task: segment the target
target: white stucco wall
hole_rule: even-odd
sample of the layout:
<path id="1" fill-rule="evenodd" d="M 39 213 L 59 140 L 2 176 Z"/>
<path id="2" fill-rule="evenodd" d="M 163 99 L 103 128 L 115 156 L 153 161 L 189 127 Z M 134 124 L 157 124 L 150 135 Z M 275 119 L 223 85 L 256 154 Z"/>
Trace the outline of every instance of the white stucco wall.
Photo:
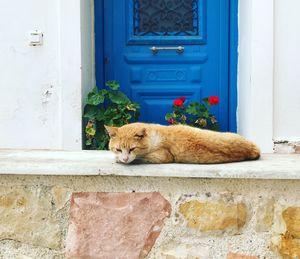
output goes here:
<path id="1" fill-rule="evenodd" d="M 81 46 L 82 80 L 82 108 L 84 106 L 88 92 L 96 85 L 95 78 L 95 50 L 94 17 L 94 0 L 82 0 L 81 3 Z"/>
<path id="2" fill-rule="evenodd" d="M 273 35 L 274 15 L 274 4 L 273 0 L 267 0 L 263 1 L 257 0 L 239 0 L 239 47 L 238 70 L 238 110 L 237 114 L 238 118 L 238 133 L 256 142 L 260 147 L 263 152 L 273 152 L 273 57 L 273 49 L 274 39 Z"/>
<path id="3" fill-rule="evenodd" d="M 81 149 L 81 134 L 82 94 L 93 82 L 92 51 L 93 47 L 91 33 L 93 29 L 91 25 L 92 0 L 83 1 L 77 0 L 47 0 L 43 1 L 33 0 L 22 1 L 12 0 L 0 2 L 0 51 L 1 55 L 0 62 L 0 148 L 25 148 L 60 149 Z M 44 33 L 44 44 L 40 46 L 29 46 L 28 32 L 35 29 L 40 30 Z"/>
<path id="4" fill-rule="evenodd" d="M 299 17 L 300 4 L 300 0 L 275 0 L 275 34 L 274 55 L 275 59 L 274 76 L 274 139 L 279 140 L 300 141 L 300 60 L 300 35 L 299 31 L 300 25 L 300 15 Z"/>
<path id="5" fill-rule="evenodd" d="M 239 48 L 238 81 L 238 132 L 243 135 L 257 142 L 263 152 L 273 152 L 273 141 L 281 140 L 290 141 L 300 141 L 300 120 L 298 119 L 300 112 L 300 61 L 300 54 L 299 50 L 300 42 L 300 34 L 298 33 L 300 26 L 300 18 L 298 11 L 300 8 L 300 2 L 296 0 L 267 0 L 263 1 L 257 0 L 239 0 Z"/>

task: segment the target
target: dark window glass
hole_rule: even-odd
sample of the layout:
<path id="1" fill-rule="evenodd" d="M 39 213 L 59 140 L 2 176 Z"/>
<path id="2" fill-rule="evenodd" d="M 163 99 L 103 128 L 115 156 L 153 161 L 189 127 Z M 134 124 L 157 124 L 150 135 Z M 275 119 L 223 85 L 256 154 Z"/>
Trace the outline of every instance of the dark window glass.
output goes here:
<path id="1" fill-rule="evenodd" d="M 141 36 L 191 36 L 198 35 L 198 0 L 134 0 L 134 35 Z"/>

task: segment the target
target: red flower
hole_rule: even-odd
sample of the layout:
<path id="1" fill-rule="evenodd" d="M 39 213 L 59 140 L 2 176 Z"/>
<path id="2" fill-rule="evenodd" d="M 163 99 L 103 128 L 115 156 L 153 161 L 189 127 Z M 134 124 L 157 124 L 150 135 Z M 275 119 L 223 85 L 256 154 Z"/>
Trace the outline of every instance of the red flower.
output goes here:
<path id="1" fill-rule="evenodd" d="M 181 102 L 185 102 L 186 98 L 187 97 L 182 96 L 182 97 L 177 98 L 181 100 L 183 101 Z"/>
<path id="2" fill-rule="evenodd" d="M 174 105 L 179 107 L 183 106 L 184 101 L 180 98 L 176 99 L 173 101 L 173 103 Z"/>
<path id="3" fill-rule="evenodd" d="M 215 105 L 219 103 L 219 97 L 217 96 L 210 96 L 208 99 L 208 100 L 211 105 Z"/>

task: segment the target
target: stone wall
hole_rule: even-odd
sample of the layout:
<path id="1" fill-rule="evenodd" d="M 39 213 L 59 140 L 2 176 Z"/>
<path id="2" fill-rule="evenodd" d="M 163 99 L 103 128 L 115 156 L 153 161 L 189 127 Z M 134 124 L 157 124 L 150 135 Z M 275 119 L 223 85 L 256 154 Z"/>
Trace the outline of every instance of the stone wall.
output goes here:
<path id="1" fill-rule="evenodd" d="M 223 258 L 300 258 L 300 181 L 294 180 L 193 179 L 187 178 L 137 177 L 103 176 L 68 176 L 2 176 L 0 178 L 0 258 L 15 258 L 19 259 L 40 258 L 105 258 L 145 258 L 153 259 L 210 258 L 214 259 Z"/>

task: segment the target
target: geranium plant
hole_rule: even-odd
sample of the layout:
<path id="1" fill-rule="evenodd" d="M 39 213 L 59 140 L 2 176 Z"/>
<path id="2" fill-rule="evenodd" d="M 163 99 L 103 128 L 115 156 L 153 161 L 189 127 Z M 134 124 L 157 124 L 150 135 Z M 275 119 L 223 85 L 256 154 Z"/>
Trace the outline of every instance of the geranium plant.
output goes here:
<path id="1" fill-rule="evenodd" d="M 219 104 L 219 100 L 218 96 L 212 96 L 202 99 L 202 102 L 194 102 L 190 103 L 186 108 L 185 105 L 186 97 L 180 97 L 174 100 L 172 108 L 173 112 L 171 113 L 167 113 L 165 117 L 168 123 L 172 125 L 177 124 L 182 124 L 205 129 L 219 130 L 219 124 L 216 118 L 210 111 L 211 106 Z"/>
<path id="2" fill-rule="evenodd" d="M 96 86 L 88 95 L 87 103 L 84 109 L 84 113 L 83 117 L 85 118 L 85 134 L 86 138 L 85 145 L 87 149 L 93 149 L 104 150 L 108 148 L 109 137 L 103 125 L 116 126 L 122 126 L 138 119 L 140 107 L 137 103 L 130 101 L 126 95 L 119 90 L 120 86 L 117 81 L 107 81 L 105 89 L 98 90 Z"/>

